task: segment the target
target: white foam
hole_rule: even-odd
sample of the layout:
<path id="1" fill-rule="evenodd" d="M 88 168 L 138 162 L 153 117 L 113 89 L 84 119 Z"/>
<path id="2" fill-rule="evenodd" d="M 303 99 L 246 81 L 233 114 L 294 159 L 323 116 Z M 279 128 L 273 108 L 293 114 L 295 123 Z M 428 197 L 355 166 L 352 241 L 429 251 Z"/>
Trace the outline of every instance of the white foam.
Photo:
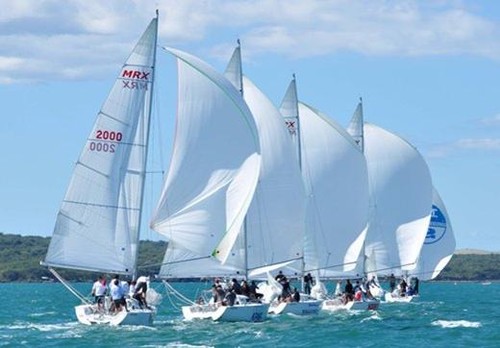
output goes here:
<path id="1" fill-rule="evenodd" d="M 362 323 L 366 321 L 375 320 L 382 320 L 382 319 L 378 313 L 377 312 L 373 312 L 371 316 L 364 318 L 361 320 Z"/>
<path id="2" fill-rule="evenodd" d="M 45 316 L 52 315 L 56 314 L 56 312 L 44 312 L 40 313 L 32 313 L 27 316 L 34 317 L 41 317 Z"/>
<path id="3" fill-rule="evenodd" d="M 465 320 L 448 321 L 446 320 L 438 320 L 431 323 L 435 326 L 440 326 L 443 328 L 455 328 L 459 327 L 474 328 L 478 328 L 482 325 L 481 324 L 480 322 L 473 322 Z"/>

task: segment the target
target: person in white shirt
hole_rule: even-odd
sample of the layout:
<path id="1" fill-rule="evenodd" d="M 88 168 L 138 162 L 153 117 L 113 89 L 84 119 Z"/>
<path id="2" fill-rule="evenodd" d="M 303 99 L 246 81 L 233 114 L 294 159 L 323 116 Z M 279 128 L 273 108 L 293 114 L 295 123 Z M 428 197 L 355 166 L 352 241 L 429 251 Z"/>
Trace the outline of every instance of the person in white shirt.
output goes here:
<path id="1" fill-rule="evenodd" d="M 122 305 L 124 301 L 124 295 L 118 279 L 113 279 L 110 285 L 110 293 L 113 303 L 112 308 L 114 308 L 110 311 L 118 312 L 122 310 Z"/>
<path id="2" fill-rule="evenodd" d="M 96 304 L 97 304 L 99 309 L 103 309 L 104 299 L 107 289 L 106 285 L 106 281 L 104 277 L 103 276 L 99 276 L 97 280 L 94 283 L 92 289 L 92 296 L 94 296 L 94 300 Z"/>

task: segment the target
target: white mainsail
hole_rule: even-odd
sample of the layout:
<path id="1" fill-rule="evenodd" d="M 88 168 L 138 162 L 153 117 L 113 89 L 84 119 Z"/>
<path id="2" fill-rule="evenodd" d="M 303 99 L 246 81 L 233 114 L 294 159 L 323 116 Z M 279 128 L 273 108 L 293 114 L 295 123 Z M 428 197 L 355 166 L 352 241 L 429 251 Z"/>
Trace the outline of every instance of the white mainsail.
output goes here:
<path id="1" fill-rule="evenodd" d="M 456 247 L 456 243 L 450 219 L 444 203 L 436 189 L 434 187 L 433 192 L 433 201 L 431 218 L 425 241 L 424 241 L 416 268 L 409 273 L 409 275 L 415 276 L 422 280 L 430 280 L 436 278 L 449 262 L 452 257 Z"/>
<path id="2" fill-rule="evenodd" d="M 254 194 L 260 170 L 260 149 L 257 129 L 251 113 L 238 92 L 224 77 L 198 58 L 174 49 L 168 49 L 178 60 L 179 80 L 178 112 L 174 147 L 170 166 L 159 202 L 151 222 L 151 227 L 168 238 L 170 242 L 165 258 L 166 264 L 162 267 L 161 275 L 177 275 L 177 269 L 183 269 L 182 277 L 191 277 L 191 269 L 198 275 L 206 263 L 210 273 L 219 263 L 216 259 L 231 265 L 233 256 L 231 251 L 238 238 L 246 214 Z"/>
<path id="3" fill-rule="evenodd" d="M 347 131 L 358 145 L 363 152 L 364 150 L 364 143 L 363 124 L 364 126 L 363 111 L 362 101 L 361 98 L 353 115 L 349 125 L 348 126 Z"/>
<path id="4" fill-rule="evenodd" d="M 275 264 L 277 268 L 280 263 L 296 260 L 302 260 L 305 208 L 306 197 L 302 179 L 291 141 L 283 124 L 281 114 L 268 98 L 247 77 L 242 75 L 241 50 L 239 44 L 234 52 L 226 70 L 225 75 L 242 94 L 246 103 L 251 111 L 258 129 L 262 161 L 258 184 L 251 204 L 247 214 L 239 245 L 240 250 L 234 252 L 246 257 L 246 269 L 253 270 L 252 275 L 259 274 L 258 267 Z"/>
<path id="5" fill-rule="evenodd" d="M 45 262 L 49 266 L 94 271 L 131 274 L 135 271 L 139 234 L 147 152 L 147 148 L 157 34 L 157 17 L 151 22 L 126 61 L 98 115 L 94 125 L 76 165 L 68 188 L 58 215 Z"/>
<path id="6" fill-rule="evenodd" d="M 368 213 L 368 184 L 366 163 L 363 155 L 347 132 L 325 115 L 311 107 L 297 101 L 296 82 L 293 78 L 282 103 L 281 111 L 289 131 L 297 146 L 300 144 L 300 159 L 302 175 L 305 185 L 308 198 L 306 214 L 306 233 L 304 249 L 305 271 L 321 271 L 321 276 L 326 277 L 337 275 L 354 269 L 365 238 Z"/>
<path id="7" fill-rule="evenodd" d="M 365 244 L 365 273 L 401 274 L 416 267 L 416 263 L 426 235 L 430 219 L 430 208 L 432 204 L 432 181 L 426 162 L 417 150 L 409 143 L 392 133 L 379 127 L 365 122 L 363 127 L 364 141 L 364 152 L 367 160 L 370 192 L 370 216 L 369 227 Z"/>

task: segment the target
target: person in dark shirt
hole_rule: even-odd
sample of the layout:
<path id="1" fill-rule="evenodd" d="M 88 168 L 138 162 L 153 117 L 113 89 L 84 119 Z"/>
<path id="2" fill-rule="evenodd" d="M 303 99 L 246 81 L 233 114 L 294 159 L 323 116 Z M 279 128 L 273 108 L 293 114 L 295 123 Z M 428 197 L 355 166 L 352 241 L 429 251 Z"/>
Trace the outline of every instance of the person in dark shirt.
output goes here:
<path id="1" fill-rule="evenodd" d="M 313 284 L 313 278 L 309 272 L 308 274 L 304 276 L 304 290 L 306 294 L 310 294 L 311 292 L 311 288 Z"/>
<path id="2" fill-rule="evenodd" d="M 354 289 L 352 284 L 349 279 L 347 279 L 345 287 L 345 291 L 346 297 L 348 301 L 352 301 L 352 300 L 354 296 Z"/>
<path id="3" fill-rule="evenodd" d="M 396 279 L 394 275 L 395 274 L 391 274 L 391 276 L 389 278 L 389 284 L 391 293 L 395 290 L 396 284 Z"/>

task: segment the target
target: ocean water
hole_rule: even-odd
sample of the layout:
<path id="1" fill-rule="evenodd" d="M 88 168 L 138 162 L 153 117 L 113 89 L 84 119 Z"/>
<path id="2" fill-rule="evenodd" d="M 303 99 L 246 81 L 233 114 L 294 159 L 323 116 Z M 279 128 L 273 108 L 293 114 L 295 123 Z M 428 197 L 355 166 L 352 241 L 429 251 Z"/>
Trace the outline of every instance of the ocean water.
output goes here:
<path id="1" fill-rule="evenodd" d="M 437 283 L 421 283 L 421 294 L 419 299 L 409 304 L 382 303 L 378 311 L 354 313 L 347 312 L 325 313 L 310 317 L 278 316 L 261 323 L 220 323 L 207 320 L 190 322 L 184 321 L 174 302 L 165 296 L 153 327 L 129 327 L 85 326 L 78 323 L 72 307 L 79 303 L 60 283 L 24 284 L 0 284 L 0 294 L 2 301 L 0 308 L 0 347 L 183 347 L 427 347 L 500 347 L 500 283 L 485 285 L 478 283 Z M 176 285 L 189 293 L 195 294 L 200 284 L 185 283 Z M 82 293 L 89 293 L 92 284 L 77 284 Z M 166 290 L 161 283 L 153 283 L 155 289 L 165 295 Z"/>

